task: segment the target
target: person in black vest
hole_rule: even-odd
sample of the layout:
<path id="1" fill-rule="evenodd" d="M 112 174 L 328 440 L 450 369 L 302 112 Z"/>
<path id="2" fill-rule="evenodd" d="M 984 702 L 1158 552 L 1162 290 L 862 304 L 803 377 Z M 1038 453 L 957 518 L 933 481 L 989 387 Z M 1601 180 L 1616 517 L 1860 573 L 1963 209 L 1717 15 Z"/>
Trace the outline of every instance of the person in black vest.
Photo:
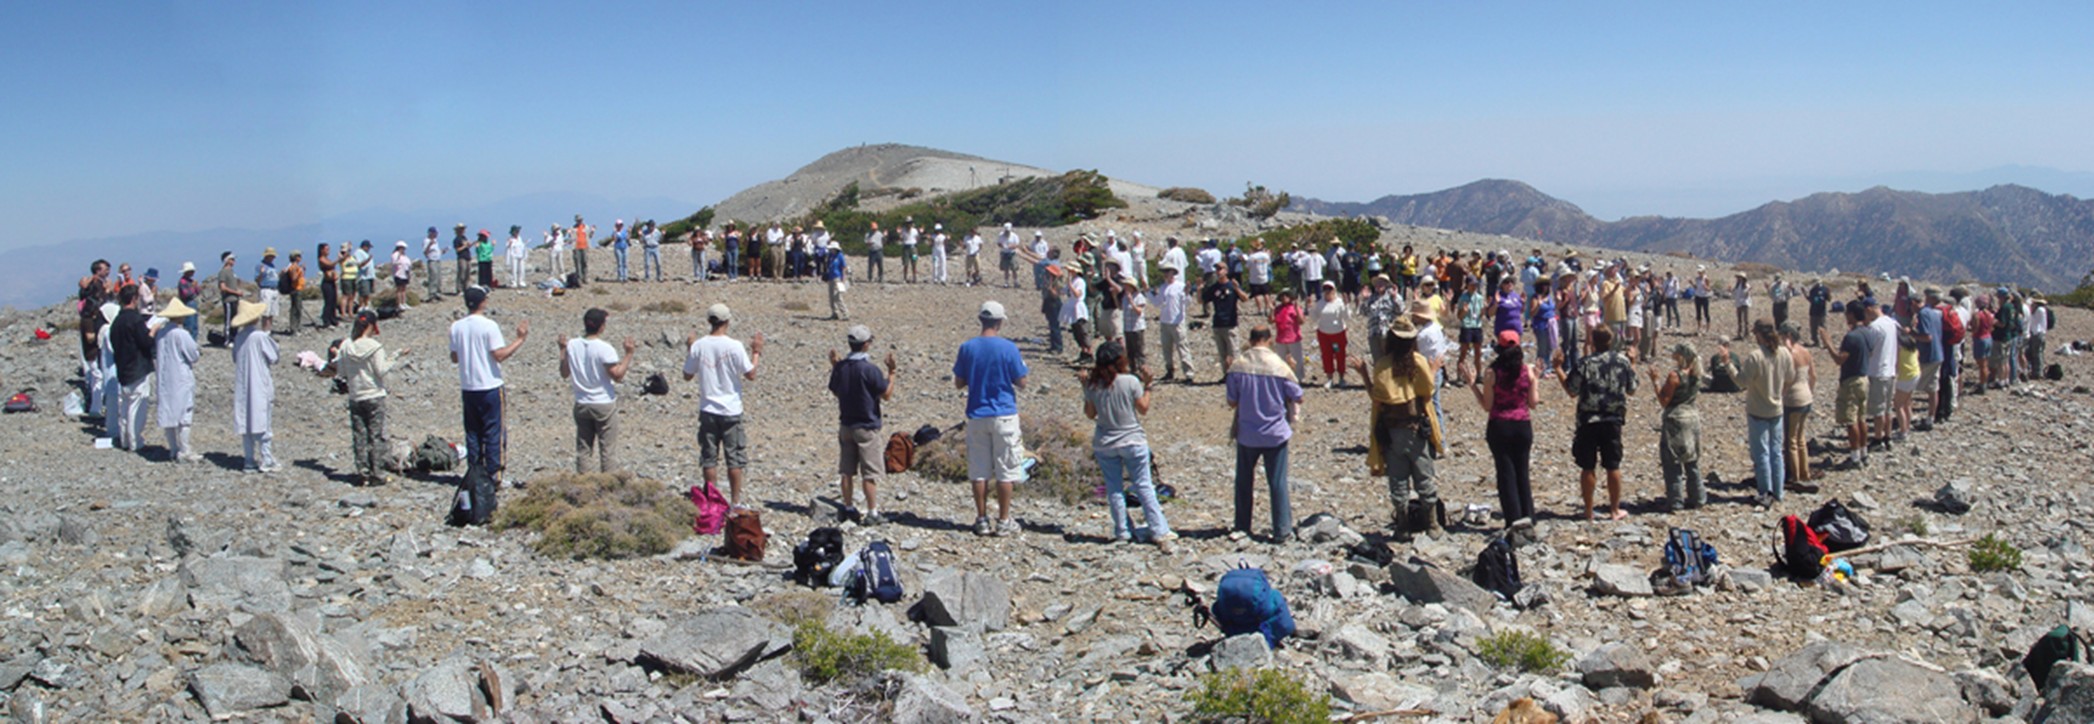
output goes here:
<path id="1" fill-rule="evenodd" d="M 865 325 L 854 325 L 847 332 L 846 339 L 849 353 L 841 358 L 832 348 L 828 356 L 832 367 L 827 389 L 837 398 L 839 414 L 839 481 L 844 520 L 856 519 L 866 526 L 878 526 L 887 520 L 878 507 L 876 495 L 878 481 L 884 470 L 885 439 L 880 434 L 883 426 L 882 403 L 892 398 L 897 366 L 893 353 L 886 354 L 883 373 L 871 360 L 869 352 L 874 335 Z M 862 482 L 866 507 L 861 514 L 854 504 L 853 479 Z"/>
<path id="2" fill-rule="evenodd" d="M 116 365 L 117 379 L 120 389 L 118 410 L 111 412 L 122 420 L 120 425 L 111 427 L 119 432 L 115 442 L 118 447 L 135 452 L 142 450 L 144 438 L 142 434 L 154 381 L 156 343 L 146 324 L 146 316 L 140 310 L 139 289 L 135 284 L 119 288 L 117 299 L 122 308 L 110 326 L 111 346 Z"/>

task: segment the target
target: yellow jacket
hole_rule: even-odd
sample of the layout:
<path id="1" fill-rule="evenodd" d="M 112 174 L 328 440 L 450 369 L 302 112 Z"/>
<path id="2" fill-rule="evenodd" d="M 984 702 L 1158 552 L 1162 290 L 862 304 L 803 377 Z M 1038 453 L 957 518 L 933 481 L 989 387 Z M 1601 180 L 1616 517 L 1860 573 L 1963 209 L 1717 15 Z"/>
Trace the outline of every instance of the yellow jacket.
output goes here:
<path id="1" fill-rule="evenodd" d="M 1385 357 L 1376 364 L 1369 377 L 1367 386 L 1371 402 L 1369 426 L 1368 467 L 1370 474 L 1381 475 L 1384 471 L 1378 428 L 1384 410 L 1411 407 L 1411 415 L 1422 418 L 1429 431 L 1429 441 L 1436 456 L 1442 452 L 1442 432 L 1431 409 L 1435 388 L 1429 366 L 1423 355 L 1413 352 L 1412 368 L 1407 376 L 1399 379 L 1393 369 L 1393 358 Z"/>

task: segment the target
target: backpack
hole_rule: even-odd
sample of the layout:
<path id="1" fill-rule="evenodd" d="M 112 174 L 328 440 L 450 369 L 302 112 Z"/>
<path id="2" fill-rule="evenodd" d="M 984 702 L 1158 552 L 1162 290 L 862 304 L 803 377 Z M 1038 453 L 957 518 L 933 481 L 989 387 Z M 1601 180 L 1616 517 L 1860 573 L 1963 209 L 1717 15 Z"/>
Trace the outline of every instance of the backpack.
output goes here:
<path id="1" fill-rule="evenodd" d="M 793 553 L 794 569 L 793 577 L 796 582 L 812 587 L 827 585 L 830 573 L 844 560 L 844 540 L 842 532 L 834 527 L 821 527 L 811 532 L 806 540 L 796 546 Z"/>
<path id="2" fill-rule="evenodd" d="M 1283 595 L 1271 585 L 1264 571 L 1256 568 L 1243 567 L 1228 571 L 1218 582 L 1215 601 L 1210 610 L 1212 619 L 1225 637 L 1255 632 L 1264 635 L 1269 646 L 1277 647 L 1281 640 L 1295 633 L 1295 624 Z"/>
<path id="3" fill-rule="evenodd" d="M 1415 497 L 1406 503 L 1405 526 L 1407 531 L 1414 533 L 1426 531 L 1435 518 L 1442 530 L 1447 528 L 1446 510 L 1444 501 L 1436 501 L 1433 510 L 1425 510 L 1423 499 Z"/>
<path id="4" fill-rule="evenodd" d="M 457 454 L 450 444 L 435 435 L 429 435 L 415 448 L 411 458 L 412 469 L 419 472 L 439 472 L 452 470 L 457 464 Z"/>
<path id="5" fill-rule="evenodd" d="M 662 374 L 657 372 L 649 374 L 644 383 L 643 390 L 646 394 L 665 395 L 669 393 L 669 384 L 667 378 Z"/>
<path id="6" fill-rule="evenodd" d="M 887 473 L 894 474 L 905 472 L 912 466 L 916 445 L 911 436 L 897 432 L 891 434 L 884 453 L 884 468 Z"/>
<path id="7" fill-rule="evenodd" d="M 1965 327 L 1959 315 L 1953 310 L 1944 305 L 1942 309 L 1944 337 L 1943 341 L 1945 345 L 1954 346 L 1962 343 L 1965 337 Z"/>
<path id="8" fill-rule="evenodd" d="M 768 535 L 763 530 L 758 511 L 750 509 L 740 509 L 730 513 L 725 520 L 725 545 L 722 552 L 728 557 L 751 562 L 761 562 L 764 558 Z"/>
<path id="9" fill-rule="evenodd" d="M 1505 537 L 1493 537 L 1479 554 L 1474 568 L 1471 573 L 1471 580 L 1479 586 L 1496 594 L 1506 600 L 1511 600 L 1523 587 L 1513 549 Z"/>
<path id="10" fill-rule="evenodd" d="M 1667 573 L 1674 583 L 1688 586 L 1707 583 L 1711 580 L 1712 568 L 1719 563 L 1719 557 L 1715 548 L 1691 529 L 1673 528 L 1669 533 L 1663 552 Z"/>
<path id="11" fill-rule="evenodd" d="M 699 535 L 712 535 L 720 533 L 723 529 L 729 516 L 729 504 L 725 497 L 708 481 L 700 485 L 694 485 L 689 490 L 689 498 L 696 508 L 696 514 L 694 520 L 694 532 Z"/>
<path id="12" fill-rule="evenodd" d="M 916 430 L 911 439 L 916 446 L 920 447 L 936 441 L 942 438 L 943 432 L 933 425 L 923 425 Z"/>
<path id="13" fill-rule="evenodd" d="M 2043 373 L 2044 378 L 2051 381 L 2061 381 L 2064 375 L 2063 370 L 2061 365 L 2057 363 L 2052 363 L 2047 365 Z"/>
<path id="14" fill-rule="evenodd" d="M 1821 539 L 1830 551 L 1837 552 L 1860 547 L 1866 544 L 1870 537 L 1870 526 L 1864 519 L 1843 505 L 1836 498 L 1828 501 L 1810 515 L 1808 525 Z"/>
<path id="15" fill-rule="evenodd" d="M 2 409 L 7 413 L 33 412 L 38 409 L 30 394 L 30 390 L 25 390 L 8 397 Z"/>
<path id="16" fill-rule="evenodd" d="M 1816 578 L 1823 572 L 1826 558 L 1830 555 L 1830 550 L 1815 531 L 1794 515 L 1783 516 L 1780 522 L 1782 542 L 1776 553 L 1777 562 L 1792 578 L 1800 580 Z"/>
<path id="17" fill-rule="evenodd" d="M 850 594 L 853 599 L 861 603 L 869 599 L 884 603 L 895 603 L 905 596 L 905 592 L 897 576 L 892 549 L 886 541 L 874 541 L 858 553 L 859 564 L 851 586 Z"/>
<path id="18" fill-rule="evenodd" d="M 2051 672 L 2056 664 L 2065 661 L 2086 662 L 2090 654 L 2090 645 L 2068 625 L 2060 625 L 2036 641 L 2022 660 L 2023 666 L 2039 690 L 2045 689 Z"/>
<path id="19" fill-rule="evenodd" d="M 451 527 L 484 526 L 490 522 L 497 508 L 497 483 L 492 473 L 477 464 L 469 466 L 453 499 L 453 503 L 445 523 Z"/>

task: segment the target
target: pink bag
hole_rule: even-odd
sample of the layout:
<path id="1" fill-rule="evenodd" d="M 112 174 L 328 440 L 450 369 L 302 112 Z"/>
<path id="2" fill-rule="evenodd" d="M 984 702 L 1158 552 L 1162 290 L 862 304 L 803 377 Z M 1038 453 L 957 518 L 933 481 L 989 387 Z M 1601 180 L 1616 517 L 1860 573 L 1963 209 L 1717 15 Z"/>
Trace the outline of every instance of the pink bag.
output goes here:
<path id="1" fill-rule="evenodd" d="M 696 516 L 694 522 L 694 531 L 700 535 L 710 535 L 719 534 L 724 528 L 729 509 L 729 502 L 709 481 L 699 486 L 692 486 L 689 491 L 689 498 L 696 508 Z"/>

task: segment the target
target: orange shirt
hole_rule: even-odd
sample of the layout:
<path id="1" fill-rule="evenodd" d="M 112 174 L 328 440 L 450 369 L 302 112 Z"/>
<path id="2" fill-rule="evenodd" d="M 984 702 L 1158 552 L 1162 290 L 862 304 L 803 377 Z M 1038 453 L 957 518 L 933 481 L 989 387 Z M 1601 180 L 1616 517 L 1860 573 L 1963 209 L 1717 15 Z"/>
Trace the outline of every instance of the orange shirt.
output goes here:
<path id="1" fill-rule="evenodd" d="M 585 250 L 589 248 L 589 228 L 583 225 L 577 224 L 574 228 L 574 248 L 580 250 Z"/>

